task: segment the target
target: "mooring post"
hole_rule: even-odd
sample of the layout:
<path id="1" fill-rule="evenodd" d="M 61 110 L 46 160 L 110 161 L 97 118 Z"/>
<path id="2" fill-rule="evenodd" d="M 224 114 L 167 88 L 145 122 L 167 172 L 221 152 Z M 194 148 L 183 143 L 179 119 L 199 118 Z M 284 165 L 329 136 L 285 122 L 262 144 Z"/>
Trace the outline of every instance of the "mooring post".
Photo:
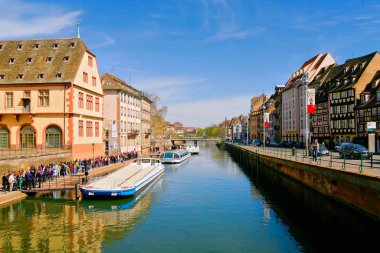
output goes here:
<path id="1" fill-rule="evenodd" d="M 79 188 L 77 183 L 76 185 L 75 183 L 75 199 L 79 199 L 78 188 Z"/>

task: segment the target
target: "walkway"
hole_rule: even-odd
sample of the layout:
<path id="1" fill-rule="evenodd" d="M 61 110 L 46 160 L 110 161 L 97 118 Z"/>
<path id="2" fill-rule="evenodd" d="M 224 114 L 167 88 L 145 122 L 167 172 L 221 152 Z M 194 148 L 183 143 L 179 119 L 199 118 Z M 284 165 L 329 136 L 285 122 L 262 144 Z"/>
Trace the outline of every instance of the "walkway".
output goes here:
<path id="1" fill-rule="evenodd" d="M 311 156 L 305 156 L 305 149 L 295 149 L 295 153 L 293 155 L 293 150 L 290 148 L 265 147 L 260 147 L 239 145 L 233 144 L 245 149 L 265 155 L 279 158 L 289 160 L 305 163 L 313 164 L 333 169 L 346 171 L 354 173 L 358 173 L 379 178 L 380 178 L 380 155 L 374 155 L 372 161 L 372 165 L 370 159 L 362 159 L 364 160 L 356 159 L 346 159 L 340 158 L 338 152 L 330 152 L 330 156 L 319 156 L 317 162 L 313 161 Z"/>

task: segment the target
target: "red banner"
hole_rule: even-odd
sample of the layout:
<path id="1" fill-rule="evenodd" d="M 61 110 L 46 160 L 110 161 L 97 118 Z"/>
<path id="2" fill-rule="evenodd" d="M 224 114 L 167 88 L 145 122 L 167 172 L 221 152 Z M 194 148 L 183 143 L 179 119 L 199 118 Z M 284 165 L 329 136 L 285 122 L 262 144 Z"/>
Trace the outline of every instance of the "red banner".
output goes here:
<path id="1" fill-rule="evenodd" d="M 316 112 L 316 108 L 315 104 L 309 104 L 307 107 L 309 115 L 310 114 L 315 114 Z"/>
<path id="2" fill-rule="evenodd" d="M 265 121 L 267 122 L 264 122 L 265 127 L 269 127 L 269 122 Z"/>

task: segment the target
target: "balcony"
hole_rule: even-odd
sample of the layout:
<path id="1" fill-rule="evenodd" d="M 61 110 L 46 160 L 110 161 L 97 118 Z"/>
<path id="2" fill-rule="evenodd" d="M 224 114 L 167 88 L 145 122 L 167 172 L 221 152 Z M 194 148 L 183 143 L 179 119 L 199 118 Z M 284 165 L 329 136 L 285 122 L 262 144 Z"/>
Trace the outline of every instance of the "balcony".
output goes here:
<path id="1" fill-rule="evenodd" d="M 145 134 L 148 135 L 152 133 L 152 129 L 145 129 Z"/>
<path id="2" fill-rule="evenodd" d="M 29 105 L 29 107 L 21 106 L 14 106 L 12 107 L 0 107 L 0 114 L 26 114 L 31 113 L 32 109 Z"/>
<path id="3" fill-rule="evenodd" d="M 130 136 L 135 136 L 139 134 L 141 132 L 138 130 L 128 130 L 127 135 Z"/>

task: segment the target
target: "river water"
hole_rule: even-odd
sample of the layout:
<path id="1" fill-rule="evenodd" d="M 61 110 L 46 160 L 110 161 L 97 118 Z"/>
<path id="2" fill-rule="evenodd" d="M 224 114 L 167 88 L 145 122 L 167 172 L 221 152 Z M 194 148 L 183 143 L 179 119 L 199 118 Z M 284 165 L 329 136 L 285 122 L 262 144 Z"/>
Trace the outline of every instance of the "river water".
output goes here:
<path id="1" fill-rule="evenodd" d="M 0 247 L 2 252 L 180 252 L 216 252 L 345 252 L 349 251 L 364 252 L 380 252 L 380 227 L 377 222 L 337 204 L 302 186 L 280 177 L 273 181 L 252 175 L 252 168 L 244 168 L 232 159 L 227 152 L 217 149 L 213 143 L 202 145 L 200 155 L 192 157 L 181 165 L 166 166 L 164 175 L 152 185 L 135 198 L 120 200 L 85 200 L 75 201 L 73 191 L 59 192 L 29 198 L 0 210 Z"/>

